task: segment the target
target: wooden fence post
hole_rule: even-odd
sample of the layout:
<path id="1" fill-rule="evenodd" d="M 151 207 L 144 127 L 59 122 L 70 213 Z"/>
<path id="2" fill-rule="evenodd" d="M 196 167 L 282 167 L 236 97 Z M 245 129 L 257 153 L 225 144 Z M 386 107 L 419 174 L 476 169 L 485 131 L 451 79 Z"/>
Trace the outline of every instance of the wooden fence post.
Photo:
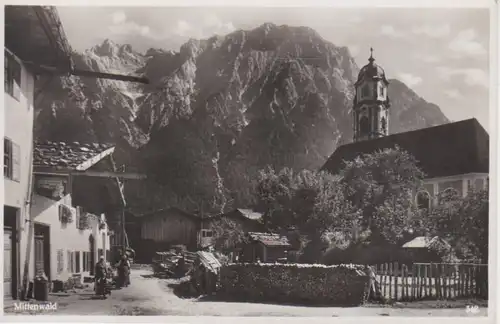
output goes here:
<path id="1" fill-rule="evenodd" d="M 470 271 L 470 267 L 468 266 L 467 265 L 466 270 L 464 273 L 465 277 L 465 286 L 464 297 L 469 297 L 469 283 Z"/>
<path id="2" fill-rule="evenodd" d="M 475 264 L 473 270 L 473 275 L 474 293 L 474 294 L 476 297 L 479 296 L 478 273 L 478 268 Z"/>
<path id="3" fill-rule="evenodd" d="M 414 264 L 412 264 L 412 297 L 411 295 L 412 300 L 416 299 L 416 290 L 418 286 L 417 281 L 418 281 L 417 272 L 417 266 Z"/>
<path id="4" fill-rule="evenodd" d="M 442 299 L 446 299 L 447 297 L 448 290 L 447 287 L 447 266 L 443 264 L 441 264 L 441 274 L 442 282 L 441 280 L 442 288 Z"/>
<path id="5" fill-rule="evenodd" d="M 417 264 L 416 270 L 417 276 L 417 284 L 416 299 L 420 299 L 422 294 L 422 289 L 423 287 L 421 278 L 422 274 L 420 265 Z"/>
<path id="6" fill-rule="evenodd" d="M 395 273 L 394 278 L 395 276 L 395 301 L 399 300 L 398 299 L 398 284 L 400 271 L 398 262 L 395 262 L 394 265 Z"/>
<path id="7" fill-rule="evenodd" d="M 399 264 L 399 269 L 400 269 L 398 278 L 399 278 L 401 282 L 400 287 L 401 285 L 401 292 L 399 296 L 400 301 L 401 300 L 404 299 L 405 294 L 404 287 L 405 289 L 405 284 L 404 280 L 405 276 L 405 269 L 403 264 Z"/>
<path id="8" fill-rule="evenodd" d="M 405 292 L 405 299 L 409 299 L 409 272 L 408 268 L 406 264 L 404 264 L 405 280 L 404 278 L 405 284 L 404 288 Z"/>
<path id="9" fill-rule="evenodd" d="M 389 268 L 386 262 L 382 265 L 383 269 L 384 276 L 383 278 L 384 294 L 384 298 L 387 298 L 387 273 L 389 272 Z"/>
<path id="10" fill-rule="evenodd" d="M 388 277 L 389 285 L 388 284 L 389 291 L 389 299 L 392 300 L 392 280 L 393 268 L 393 264 L 391 263 L 388 264 L 389 268 L 389 279 Z"/>

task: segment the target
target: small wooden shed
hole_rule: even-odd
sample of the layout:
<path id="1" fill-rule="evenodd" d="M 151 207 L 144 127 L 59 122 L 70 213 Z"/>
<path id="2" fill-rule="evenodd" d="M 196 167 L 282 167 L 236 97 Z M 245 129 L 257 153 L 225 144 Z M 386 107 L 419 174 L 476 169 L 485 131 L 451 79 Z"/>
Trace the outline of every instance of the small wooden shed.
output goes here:
<path id="1" fill-rule="evenodd" d="M 401 247 L 407 252 L 413 263 L 417 263 L 440 262 L 441 259 L 437 252 L 440 249 L 449 249 L 451 248 L 450 244 L 443 239 L 437 236 L 431 237 L 419 236 L 406 243 Z"/>
<path id="2" fill-rule="evenodd" d="M 292 247 L 287 238 L 278 234 L 270 233 L 249 232 L 247 235 L 248 243 L 242 244 L 239 257 L 239 262 L 254 262 L 273 263 L 278 261 L 281 259 L 286 259 L 288 253 L 292 248 Z"/>

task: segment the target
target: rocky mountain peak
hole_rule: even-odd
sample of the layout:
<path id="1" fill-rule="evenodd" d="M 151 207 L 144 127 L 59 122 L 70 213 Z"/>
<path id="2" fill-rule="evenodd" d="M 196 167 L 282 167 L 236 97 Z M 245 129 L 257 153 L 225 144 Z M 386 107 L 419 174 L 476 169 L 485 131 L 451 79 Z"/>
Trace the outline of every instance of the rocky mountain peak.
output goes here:
<path id="1" fill-rule="evenodd" d="M 109 39 L 105 39 L 102 43 L 91 48 L 90 51 L 99 56 L 106 56 L 111 57 L 116 56 L 119 52 L 119 46 Z"/>
<path id="2" fill-rule="evenodd" d="M 118 163 L 126 164 L 130 156 L 140 156 L 155 181 L 169 188 L 165 194 L 158 188 L 141 199 L 141 203 L 153 204 L 148 197 L 159 196 L 158 202 L 189 209 L 187 201 L 211 201 L 227 189 L 228 200 L 236 207 L 246 207 L 248 194 L 259 169 L 266 166 L 316 169 L 321 166 L 339 144 L 349 142 L 352 137 L 351 107 L 358 68 L 348 48 L 334 45 L 310 28 L 267 23 L 251 30 L 238 30 L 224 36 L 216 36 L 203 40 L 190 39 L 177 52 L 151 48 L 145 55 L 135 52 L 130 45 L 119 45 L 108 39 L 84 53 L 75 55 L 75 61 L 86 69 L 123 74 L 142 74 L 149 78 L 151 84 L 146 86 L 112 80 L 65 77 L 52 84 L 47 96 L 37 105 L 37 139 L 57 141 L 90 141 L 115 143 L 124 156 Z M 392 82 L 388 92 L 392 100 L 390 133 L 406 131 L 444 123 L 448 121 L 437 106 L 427 102 L 401 82 Z M 143 194 L 149 190 L 141 188 Z"/>

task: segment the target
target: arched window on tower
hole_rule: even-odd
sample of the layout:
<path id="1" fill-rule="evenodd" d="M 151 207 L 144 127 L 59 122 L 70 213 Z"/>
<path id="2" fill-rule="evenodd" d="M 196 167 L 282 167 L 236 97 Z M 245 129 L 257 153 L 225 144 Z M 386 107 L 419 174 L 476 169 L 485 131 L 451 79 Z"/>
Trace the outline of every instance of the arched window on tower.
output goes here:
<path id="1" fill-rule="evenodd" d="M 362 99 L 366 98 L 370 96 L 370 86 L 369 84 L 365 84 L 362 86 L 361 95 Z"/>
<path id="2" fill-rule="evenodd" d="M 382 83 L 379 83 L 378 88 L 378 96 L 379 100 L 385 100 L 386 93 L 386 89 Z"/>
<path id="3" fill-rule="evenodd" d="M 365 115 L 360 118 L 359 127 L 361 135 L 368 135 L 370 132 L 370 125 L 369 118 Z"/>
<path id="4" fill-rule="evenodd" d="M 425 209 L 429 210 L 431 207 L 431 199 L 430 194 L 426 191 L 419 191 L 417 194 L 415 199 L 416 199 L 417 208 L 420 209 Z"/>

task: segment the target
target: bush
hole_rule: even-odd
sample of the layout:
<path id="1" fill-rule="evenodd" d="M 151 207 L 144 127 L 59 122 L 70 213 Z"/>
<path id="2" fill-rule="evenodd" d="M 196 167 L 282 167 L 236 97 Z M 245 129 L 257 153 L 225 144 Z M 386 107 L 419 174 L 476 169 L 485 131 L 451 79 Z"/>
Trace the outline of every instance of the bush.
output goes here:
<path id="1" fill-rule="evenodd" d="M 376 265 L 390 262 L 411 263 L 412 257 L 403 249 L 394 245 L 354 245 L 345 249 L 333 247 L 326 251 L 322 259 L 322 263 L 329 265 L 347 263 L 352 263 L 366 265 Z"/>
<path id="2" fill-rule="evenodd" d="M 263 301 L 338 306 L 348 306 L 361 305 L 364 301 L 369 278 L 365 271 L 365 267 L 357 265 L 344 265 L 328 266 L 317 264 L 313 265 L 301 264 L 230 264 L 221 268 L 221 293 L 232 299 L 238 298 L 247 301 Z"/>

